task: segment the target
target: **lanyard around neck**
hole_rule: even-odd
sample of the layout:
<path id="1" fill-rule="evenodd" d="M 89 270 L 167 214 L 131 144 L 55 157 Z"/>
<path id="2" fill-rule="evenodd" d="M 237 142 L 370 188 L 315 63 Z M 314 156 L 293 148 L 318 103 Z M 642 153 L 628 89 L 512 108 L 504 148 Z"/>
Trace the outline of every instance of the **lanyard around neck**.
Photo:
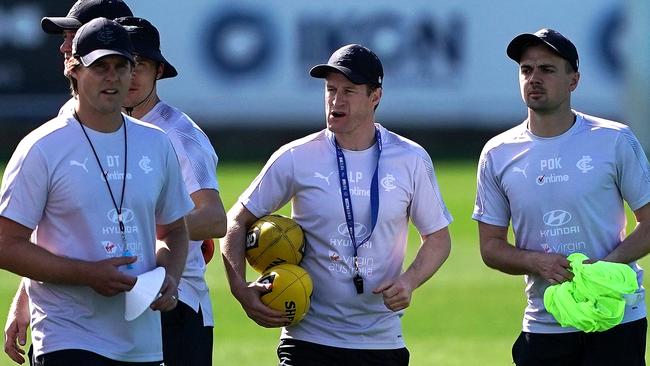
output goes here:
<path id="1" fill-rule="evenodd" d="M 100 160 L 92 142 L 83 124 L 75 110 L 74 116 L 77 120 L 91 148 L 97 163 L 103 176 L 114 207 L 115 208 L 122 241 L 122 246 L 123 256 L 131 256 L 131 254 L 126 243 L 125 226 L 123 220 L 122 210 L 123 206 L 127 176 L 127 154 L 128 150 L 127 145 L 127 130 L 126 121 L 122 115 L 122 119 L 124 132 L 124 156 L 123 171 L 120 202 L 118 207 L 118 205 L 108 180 L 108 171 L 104 170 Z M 127 264 L 128 270 L 133 268 L 131 264 Z"/>
<path id="2" fill-rule="evenodd" d="M 370 193 L 371 215 L 371 229 L 367 237 L 357 243 L 355 232 L 355 224 L 351 199 L 346 163 L 344 154 L 337 141 L 334 139 L 341 190 L 341 194 L 348 232 L 354 249 L 355 272 L 359 273 L 357 260 L 358 254 L 358 248 L 367 242 L 370 238 L 374 230 L 377 221 L 379 205 L 378 174 L 378 170 L 379 162 L 382 150 L 382 143 L 380 131 L 375 127 L 375 138 L 378 149 L 377 160 L 372 180 Z"/>

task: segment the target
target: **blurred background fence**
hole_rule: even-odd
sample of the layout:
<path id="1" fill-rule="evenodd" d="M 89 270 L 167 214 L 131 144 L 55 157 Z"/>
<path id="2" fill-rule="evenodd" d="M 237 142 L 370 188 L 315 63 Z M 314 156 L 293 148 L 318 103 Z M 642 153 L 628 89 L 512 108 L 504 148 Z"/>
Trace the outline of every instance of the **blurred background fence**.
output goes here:
<path id="1" fill-rule="evenodd" d="M 426 146 L 432 156 L 459 157 L 475 156 L 488 137 L 525 119 L 525 108 L 519 96 L 516 65 L 505 54 L 506 45 L 515 35 L 545 27 L 557 29 L 575 42 L 580 54 L 582 79 L 572 101 L 575 108 L 584 112 L 623 121 L 635 119 L 625 111 L 648 106 L 647 78 L 649 43 L 647 35 L 648 11 L 647 0 L 594 0 L 587 2 L 555 0 L 541 2 L 506 0 L 495 2 L 476 0 L 453 1 L 393 0 L 357 1 L 341 0 L 315 1 L 193 0 L 188 2 L 135 0 L 127 1 L 135 14 L 149 19 L 160 29 L 163 53 L 180 71 L 179 77 L 159 82 L 159 95 L 188 114 L 208 132 L 222 159 L 263 159 L 279 145 L 305 133 L 323 128 L 323 83 L 308 76 L 309 66 L 326 61 L 333 50 L 346 43 L 361 43 L 373 49 L 383 61 L 385 69 L 384 95 L 378 113 L 378 121 Z M 53 116 L 69 96 L 58 49 L 62 38 L 42 33 L 39 20 L 44 16 L 65 15 L 73 1 L 27 0 L 3 0 L 0 7 L 0 154 L 5 158 L 25 132 Z M 633 99 L 625 86 L 633 82 L 638 82 Z M 645 61 L 639 62 L 638 55 L 645 55 Z M 626 66 L 637 69 L 626 73 Z"/>

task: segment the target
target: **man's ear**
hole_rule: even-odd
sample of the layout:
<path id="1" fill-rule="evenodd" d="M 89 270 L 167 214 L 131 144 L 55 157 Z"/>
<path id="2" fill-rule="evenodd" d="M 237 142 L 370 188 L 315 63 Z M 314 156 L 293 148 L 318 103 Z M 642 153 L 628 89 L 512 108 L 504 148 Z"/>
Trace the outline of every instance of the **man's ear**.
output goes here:
<path id="1" fill-rule="evenodd" d="M 575 72 L 571 77 L 570 88 L 571 92 L 575 91 L 578 85 L 580 77 L 580 73 L 579 72 Z"/>
<path id="2" fill-rule="evenodd" d="M 79 63 L 78 61 L 71 57 L 67 59 L 66 59 L 64 63 L 64 76 L 76 77 L 77 71 L 77 67 L 76 67 Z"/>
<path id="3" fill-rule="evenodd" d="M 158 80 L 162 77 L 164 70 L 164 63 L 160 62 L 158 64 L 156 76 L 156 80 Z"/>
<path id="4" fill-rule="evenodd" d="M 380 101 L 382 96 L 383 88 L 379 87 L 372 92 L 371 96 L 371 100 L 372 102 L 375 107 L 379 104 Z"/>

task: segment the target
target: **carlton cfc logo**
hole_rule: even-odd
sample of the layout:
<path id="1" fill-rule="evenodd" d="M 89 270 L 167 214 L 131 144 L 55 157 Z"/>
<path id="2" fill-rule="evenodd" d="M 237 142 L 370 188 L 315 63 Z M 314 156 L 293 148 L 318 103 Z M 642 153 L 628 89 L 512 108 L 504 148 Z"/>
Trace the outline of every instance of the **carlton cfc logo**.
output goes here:
<path id="1" fill-rule="evenodd" d="M 151 163 L 151 159 L 147 156 L 142 156 L 141 160 L 140 160 L 138 166 L 139 164 L 140 169 L 142 169 L 145 174 L 147 174 L 153 170 L 150 165 Z"/>
<path id="2" fill-rule="evenodd" d="M 101 42 L 105 45 L 108 45 L 112 43 L 116 39 L 113 33 L 113 30 L 107 27 L 103 27 L 98 33 L 97 38 L 97 40 Z"/>
<path id="3" fill-rule="evenodd" d="M 392 174 L 388 174 L 383 178 L 381 180 L 381 184 L 385 191 L 388 192 L 396 188 L 395 182 L 396 180 Z"/>
<path id="4" fill-rule="evenodd" d="M 586 173 L 595 168 L 591 165 L 592 159 L 589 155 L 586 156 L 582 156 L 582 160 L 581 158 L 576 164 L 576 166 L 582 173 Z"/>

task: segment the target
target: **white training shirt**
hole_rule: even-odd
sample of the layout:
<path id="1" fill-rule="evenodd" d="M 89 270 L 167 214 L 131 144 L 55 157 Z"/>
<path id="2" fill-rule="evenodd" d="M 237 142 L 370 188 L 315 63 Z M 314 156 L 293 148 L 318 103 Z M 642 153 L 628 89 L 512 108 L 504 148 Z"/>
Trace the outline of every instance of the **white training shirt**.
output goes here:
<path id="1" fill-rule="evenodd" d="M 57 116 L 67 115 L 68 114 L 73 113 L 76 107 L 77 101 L 76 97 L 71 97 L 71 98 L 67 100 L 65 104 L 60 108 Z"/>
<path id="2" fill-rule="evenodd" d="M 353 282 L 353 251 L 346 224 L 341 195 L 333 134 L 326 129 L 283 146 L 272 156 L 258 176 L 239 199 L 254 216 L 260 217 L 274 212 L 292 199 L 292 216 L 304 230 L 306 243 L 305 255 L 300 265 L 311 275 L 314 287 L 309 312 L 299 324 L 283 329 L 281 337 L 297 339 L 335 347 L 359 349 L 394 349 L 404 347 L 400 319 L 402 312 L 393 312 L 386 308 L 381 294 L 376 295 L 371 292 L 386 279 L 394 279 L 401 273 L 407 242 L 408 222 L 410 218 L 421 234 L 430 234 L 448 226 L 452 219 L 441 197 L 430 158 L 420 146 L 377 125 L 381 133 L 383 149 L 379 165 L 379 212 L 377 224 L 370 240 L 359 248 L 360 271 L 364 281 L 364 294 L 357 294 Z M 377 149 L 375 145 L 364 151 L 344 151 L 347 165 L 357 240 L 362 241 L 370 232 L 370 187 L 376 163 Z"/>
<path id="3" fill-rule="evenodd" d="M 184 182 L 187 190 L 190 195 L 202 189 L 219 189 L 216 173 L 218 158 L 208 138 L 198 125 L 185 114 L 179 110 L 161 101 L 141 119 L 161 128 L 169 137 L 178 157 Z M 196 312 L 201 308 L 204 326 L 214 326 L 212 307 L 208 287 L 204 276 L 206 269 L 206 265 L 201 249 L 202 241 L 190 241 L 188 256 L 179 286 L 179 300 L 188 305 Z"/>
<path id="4" fill-rule="evenodd" d="M 91 261 L 97 261 L 121 255 L 123 247 L 115 209 L 99 166 L 79 123 L 68 113 L 51 120 L 32 132 L 21 141 L 6 168 L 0 193 L 0 215 L 34 230 L 35 244 L 57 255 Z M 170 224 L 185 215 L 194 207 L 182 181 L 177 158 L 169 139 L 159 128 L 124 116 L 125 124 L 115 133 L 102 133 L 86 128 L 108 178 L 118 206 L 121 198 L 124 163 L 124 129 L 126 125 L 128 138 L 128 155 L 125 196 L 122 208 L 128 248 L 138 259 L 131 269 L 119 268 L 133 276 L 155 268 L 156 224 Z M 63 285 L 27 280 L 26 287 L 30 302 L 32 340 L 35 356 L 63 349 L 81 349 L 91 351 L 115 360 L 133 362 L 148 362 L 162 360 L 162 344 L 159 313 L 148 308 L 143 315 L 130 322 L 124 320 L 124 293 L 106 298 L 88 287 Z"/>
<path id="5" fill-rule="evenodd" d="M 629 128 L 622 124 L 574 112 L 577 116 L 574 126 L 560 136 L 544 138 L 533 135 L 527 128 L 525 122 L 495 137 L 487 143 L 481 155 L 478 171 L 478 187 L 473 219 L 489 224 L 504 227 L 512 220 L 516 247 L 527 250 L 568 255 L 575 252 L 583 253 L 593 259 L 602 259 L 625 238 L 626 222 L 623 200 L 635 211 L 650 202 L 650 167 L 642 148 Z M 537 333 L 561 333 L 578 331 L 573 328 L 562 328 L 543 306 L 543 292 L 551 284 L 536 275 L 525 275 L 528 302 L 523 321 L 523 331 Z M 623 323 L 646 317 L 645 292 L 642 286 L 638 293 L 629 299 Z M 643 271 L 635 261 L 629 265 L 637 272 L 638 283 L 641 287 Z"/>
<path id="6" fill-rule="evenodd" d="M 179 110 L 161 101 L 140 120 L 156 125 L 167 133 L 177 154 L 186 188 L 190 194 L 202 189 L 219 189 L 216 173 L 218 158 L 207 136 L 191 118 Z M 205 278 L 206 265 L 201 250 L 202 241 L 190 241 L 187 261 L 179 286 L 179 300 L 191 307 L 196 313 L 201 307 L 204 326 L 214 326 L 214 317 L 208 288 Z M 73 113 L 76 103 L 76 99 L 71 97 L 61 108 L 59 114 Z"/>

